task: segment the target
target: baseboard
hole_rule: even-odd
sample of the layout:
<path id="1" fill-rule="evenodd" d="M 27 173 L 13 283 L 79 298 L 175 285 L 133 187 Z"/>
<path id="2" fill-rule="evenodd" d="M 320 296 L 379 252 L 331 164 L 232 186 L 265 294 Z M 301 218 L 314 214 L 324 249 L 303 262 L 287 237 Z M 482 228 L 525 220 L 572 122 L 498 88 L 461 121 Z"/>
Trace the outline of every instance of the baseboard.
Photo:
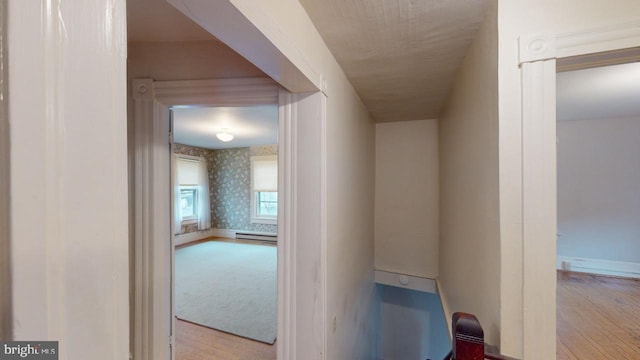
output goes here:
<path id="1" fill-rule="evenodd" d="M 178 246 L 215 236 L 216 236 L 213 231 L 217 229 L 206 229 L 208 230 L 198 231 L 184 234 L 174 235 L 174 246 Z"/>
<path id="2" fill-rule="evenodd" d="M 404 288 L 431 293 L 436 293 L 436 283 L 434 279 L 396 273 L 378 270 L 374 270 L 375 283 Z"/>
<path id="3" fill-rule="evenodd" d="M 562 270 L 585 273 L 632 278 L 640 278 L 640 263 L 623 262 L 606 260 L 605 260 L 557 256 L 557 269 Z"/>
<path id="4" fill-rule="evenodd" d="M 264 234 L 266 233 L 241 230 L 223 229 L 212 228 L 202 231 L 198 231 L 190 233 L 178 235 L 174 236 L 174 246 L 178 246 L 212 237 L 220 237 L 224 238 L 235 239 L 237 232 L 241 232 L 247 234 Z"/>
<path id="5" fill-rule="evenodd" d="M 237 236 L 236 235 L 237 230 L 225 229 L 212 229 L 213 232 L 215 237 L 220 237 L 233 239 Z"/>
<path id="6" fill-rule="evenodd" d="M 221 237 L 234 239 L 235 237 L 236 230 L 222 229 L 212 228 L 202 231 L 198 231 L 174 236 L 174 246 L 178 246 L 212 237 Z"/>
<path id="7" fill-rule="evenodd" d="M 441 283 L 437 277 L 436 279 L 436 284 L 437 292 L 439 296 L 445 318 L 447 325 L 452 319 L 452 313 Z M 447 326 L 447 328 L 450 340 L 453 338 L 452 330 L 452 326 Z"/>

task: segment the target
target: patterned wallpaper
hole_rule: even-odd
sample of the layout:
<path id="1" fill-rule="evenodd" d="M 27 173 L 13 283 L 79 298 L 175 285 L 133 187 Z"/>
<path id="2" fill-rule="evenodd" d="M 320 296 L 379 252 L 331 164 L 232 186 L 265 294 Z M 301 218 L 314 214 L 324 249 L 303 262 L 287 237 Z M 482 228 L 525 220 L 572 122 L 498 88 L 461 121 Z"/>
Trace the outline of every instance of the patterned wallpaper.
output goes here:
<path id="1" fill-rule="evenodd" d="M 207 162 L 207 167 L 209 175 L 211 214 L 212 228 L 266 232 L 277 233 L 277 225 L 265 224 L 251 224 L 250 219 L 251 210 L 250 173 L 250 156 L 263 155 L 277 155 L 277 145 L 258 146 L 249 148 L 240 148 L 216 150 L 211 150 L 179 144 L 174 144 L 174 152 L 180 154 L 204 157 Z M 181 230 L 185 233 L 194 231 L 193 227 L 187 227 L 183 226 Z"/>

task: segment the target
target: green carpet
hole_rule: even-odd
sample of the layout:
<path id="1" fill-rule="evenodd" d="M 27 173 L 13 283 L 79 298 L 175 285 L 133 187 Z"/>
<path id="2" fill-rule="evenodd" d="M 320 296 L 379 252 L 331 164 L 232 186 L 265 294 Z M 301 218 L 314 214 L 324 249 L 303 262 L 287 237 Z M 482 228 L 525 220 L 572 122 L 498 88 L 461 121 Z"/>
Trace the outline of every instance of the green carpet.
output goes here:
<path id="1" fill-rule="evenodd" d="M 244 337 L 271 344 L 275 342 L 276 337 L 277 297 L 277 248 L 272 246 L 209 241 L 175 250 L 175 290 L 176 316 L 180 319 Z"/>

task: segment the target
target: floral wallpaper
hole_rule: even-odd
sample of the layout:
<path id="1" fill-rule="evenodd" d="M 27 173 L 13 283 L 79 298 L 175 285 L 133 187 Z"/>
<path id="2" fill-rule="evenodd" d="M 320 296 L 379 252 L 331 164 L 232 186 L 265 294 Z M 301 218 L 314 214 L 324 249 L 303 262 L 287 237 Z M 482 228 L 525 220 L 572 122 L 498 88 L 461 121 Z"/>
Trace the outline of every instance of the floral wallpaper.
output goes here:
<path id="1" fill-rule="evenodd" d="M 251 210 L 250 169 L 250 157 L 258 155 L 277 155 L 277 145 L 269 145 L 246 148 L 239 148 L 215 150 L 206 149 L 179 144 L 174 144 L 174 153 L 202 157 L 206 159 L 209 178 L 212 228 L 277 233 L 277 225 L 265 224 L 251 224 L 250 219 Z M 192 227 L 183 226 L 180 233 L 198 231 Z"/>

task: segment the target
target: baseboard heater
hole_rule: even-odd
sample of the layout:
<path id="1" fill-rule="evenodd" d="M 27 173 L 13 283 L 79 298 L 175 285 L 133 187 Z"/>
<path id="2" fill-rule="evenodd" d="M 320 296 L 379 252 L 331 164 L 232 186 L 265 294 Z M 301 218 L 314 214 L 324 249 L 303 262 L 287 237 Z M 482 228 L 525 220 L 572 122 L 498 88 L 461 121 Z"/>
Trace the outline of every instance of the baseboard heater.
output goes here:
<path id="1" fill-rule="evenodd" d="M 255 232 L 243 231 L 241 232 L 236 232 L 236 236 L 235 237 L 236 239 L 253 240 L 266 241 L 277 242 L 277 234 L 273 233 Z"/>

